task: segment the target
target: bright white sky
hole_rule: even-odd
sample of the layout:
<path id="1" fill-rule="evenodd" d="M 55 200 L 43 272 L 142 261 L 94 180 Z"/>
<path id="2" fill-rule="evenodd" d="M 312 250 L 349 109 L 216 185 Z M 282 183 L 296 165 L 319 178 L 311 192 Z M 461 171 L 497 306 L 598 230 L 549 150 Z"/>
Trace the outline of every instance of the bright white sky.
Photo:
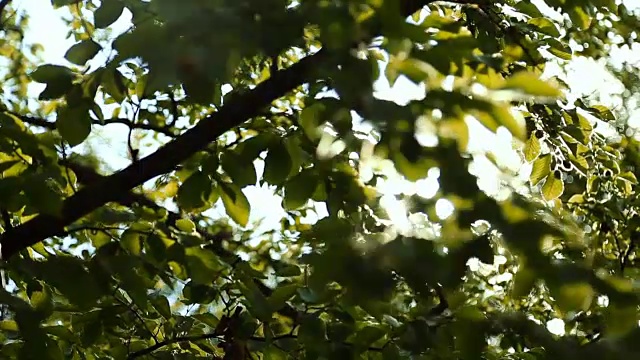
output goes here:
<path id="1" fill-rule="evenodd" d="M 67 27 L 59 18 L 65 15 L 65 10 L 53 10 L 50 0 L 14 0 L 14 4 L 28 13 L 30 17 L 30 30 L 25 33 L 27 42 L 44 44 L 44 62 L 68 65 L 63 55 L 75 41 L 66 38 Z M 581 58 L 572 61 L 565 79 L 578 96 L 593 94 L 605 105 L 614 106 L 619 105 L 615 96 L 623 90 L 622 85 L 618 82 L 601 67 L 590 60 Z M 529 170 L 525 165 L 524 169 L 519 157 L 513 149 L 510 134 L 499 131 L 497 136 L 492 134 L 476 123 L 470 123 L 471 134 L 470 149 L 475 152 L 489 150 L 501 155 L 502 163 L 508 168 L 519 174 L 523 183 L 527 181 Z M 127 128 L 122 125 L 110 125 L 104 128 L 95 128 L 89 141 L 114 171 L 129 165 L 126 147 Z M 436 177 L 430 177 L 413 185 L 400 179 L 393 179 L 382 184 L 379 189 L 384 195 L 383 200 L 392 216 L 392 220 L 401 228 L 410 226 L 403 206 L 395 200 L 395 195 L 401 193 L 410 194 L 417 193 L 426 197 L 434 197 L 438 185 Z M 252 186 L 244 189 L 252 205 L 251 221 L 262 219 L 265 229 L 276 227 L 285 214 L 280 204 L 281 199 L 273 194 L 269 189 Z M 403 103 L 411 99 L 424 97 L 424 90 L 401 77 L 393 88 L 389 88 L 385 81 L 380 81 L 376 84 L 378 97 Z M 480 185 L 486 192 L 497 193 L 500 189 L 497 169 L 487 160 L 480 158 L 472 170 L 479 177 Z M 623 50 L 612 53 L 613 59 L 630 59 L 640 64 L 640 48 L 636 47 L 632 50 Z M 127 29 L 130 14 L 126 13 L 114 26 L 113 33 L 119 33 Z M 547 324 L 550 331 L 560 334 L 564 332 L 562 319 L 554 319 Z M 624 0 L 628 8 L 640 8 L 640 0 Z M 439 212 L 443 215 L 452 210 L 445 200 Z M 43 88 L 36 84 L 32 90 L 35 97 Z M 99 57 L 92 62 L 92 66 L 99 66 L 104 59 Z M 224 210 L 220 208 L 213 210 L 224 218 Z M 147 155 L 154 148 L 143 149 L 141 155 Z M 324 216 L 324 211 L 321 207 L 318 216 Z M 558 69 L 552 70 L 547 73 L 552 76 Z M 258 176 L 263 171 L 258 165 Z M 534 0 L 538 5 L 540 0 Z"/>

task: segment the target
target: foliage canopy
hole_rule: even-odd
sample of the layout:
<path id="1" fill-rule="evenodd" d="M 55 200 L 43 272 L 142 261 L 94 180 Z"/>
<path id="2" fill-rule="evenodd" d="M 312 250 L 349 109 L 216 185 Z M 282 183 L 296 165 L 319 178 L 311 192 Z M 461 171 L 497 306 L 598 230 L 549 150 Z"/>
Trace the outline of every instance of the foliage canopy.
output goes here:
<path id="1" fill-rule="evenodd" d="M 0 241 L 6 285 L 1 291 L 0 357 L 4 359 L 539 359 L 627 359 L 640 354 L 637 246 L 640 241 L 638 191 L 639 145 L 627 111 L 613 110 L 589 98 L 570 99 L 572 92 L 560 77 L 548 77 L 547 69 L 580 57 L 606 61 L 611 48 L 636 45 L 639 15 L 615 0 L 452 0 L 182 0 L 52 0 L 53 6 L 68 10 L 69 35 L 76 43 L 65 52 L 66 64 L 41 62 L 42 46 L 23 42 L 30 15 L 5 0 L 0 1 L 3 84 L 0 94 Z M 102 158 L 107 150 L 77 151 L 97 128 L 126 125 L 131 165 L 111 172 Z M 525 183 L 495 152 L 471 150 L 472 123 L 511 139 L 521 167 L 532 169 Z M 249 219 L 257 201 L 242 190 L 258 184 L 281 195 L 285 216 L 267 231 Z M 436 182 L 439 188 L 428 196 L 419 191 L 397 191 L 409 214 L 409 227 L 399 229 L 389 208 L 382 205 L 382 183 L 395 176 L 418 188 Z M 402 103 L 377 98 L 374 82 L 394 83 L 401 77 L 423 87 L 423 97 Z M 627 90 L 626 105 L 639 85 L 637 67 L 610 68 Z M 499 192 L 483 189 L 476 175 L 486 170 L 498 174 Z M 131 27 L 119 35 L 110 30 L 126 13 L 131 15 Z M 136 136 L 161 147 L 143 157 Z M 563 335 L 554 334 L 544 325 L 561 319 Z M 437 210 L 444 200 L 454 210 L 444 217 Z M 35 100 L 28 91 L 36 83 L 44 87 Z M 309 222 L 323 206 L 328 215 Z M 225 217 L 213 216 L 212 209 L 224 209 Z"/>

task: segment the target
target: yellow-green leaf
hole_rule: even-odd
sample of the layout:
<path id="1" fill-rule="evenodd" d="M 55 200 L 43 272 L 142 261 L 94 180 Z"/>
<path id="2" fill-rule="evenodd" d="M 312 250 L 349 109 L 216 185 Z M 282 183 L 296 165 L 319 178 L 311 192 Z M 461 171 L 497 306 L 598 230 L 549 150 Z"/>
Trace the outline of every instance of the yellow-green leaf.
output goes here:
<path id="1" fill-rule="evenodd" d="M 532 73 L 521 71 L 508 78 L 502 88 L 505 89 L 509 89 L 518 90 L 530 95 L 536 96 L 553 97 L 559 97 L 562 93 L 556 87 L 542 80 L 536 75 Z"/>
<path id="2" fill-rule="evenodd" d="M 564 60 L 571 60 L 573 56 L 572 57 L 573 52 L 569 46 L 564 44 L 557 40 L 552 38 L 550 38 L 545 40 L 549 47 L 547 50 L 552 54 Z"/>
<path id="3" fill-rule="evenodd" d="M 491 115 L 496 119 L 497 123 L 509 130 L 514 137 L 522 141 L 526 140 L 526 129 L 525 124 L 520 122 L 515 119 L 510 110 L 510 106 L 505 105 L 503 106 L 496 105 L 492 107 Z"/>
<path id="4" fill-rule="evenodd" d="M 633 184 L 637 184 L 638 182 L 638 181 L 634 173 L 633 173 L 629 171 L 617 175 L 619 177 L 628 181 L 632 183 Z"/>
<path id="5" fill-rule="evenodd" d="M 525 144 L 523 151 L 526 162 L 531 162 L 535 160 L 539 156 L 541 151 L 541 147 L 539 139 L 535 135 L 533 132 Z"/>
<path id="6" fill-rule="evenodd" d="M 558 198 L 563 193 L 564 189 L 564 184 L 560 176 L 556 176 L 560 174 L 555 172 L 552 172 L 548 175 L 542 188 L 542 194 L 545 200 L 549 201 Z"/>
<path id="7" fill-rule="evenodd" d="M 558 306 L 563 312 L 576 311 L 583 311 L 589 308 L 595 294 L 593 288 L 587 283 L 572 283 L 563 285 L 556 289 L 552 289 L 552 295 L 556 298 Z"/>
<path id="8" fill-rule="evenodd" d="M 575 6 L 575 8 L 569 9 L 568 14 L 572 22 L 580 28 L 580 29 L 585 30 L 589 28 L 593 19 L 579 6 Z"/>
<path id="9" fill-rule="evenodd" d="M 243 227 L 247 225 L 249 218 L 251 206 L 247 198 L 241 190 L 236 186 L 232 184 L 228 184 L 220 183 L 221 195 L 225 209 L 230 218 Z"/>
<path id="10" fill-rule="evenodd" d="M 534 26 L 541 32 L 548 35 L 555 37 L 560 37 L 560 33 L 554 23 L 548 19 L 543 17 L 538 18 L 533 18 L 528 21 L 528 23 Z"/>
<path id="11" fill-rule="evenodd" d="M 550 173 L 551 157 L 549 153 L 538 158 L 533 164 L 532 171 L 530 177 L 530 181 L 532 186 L 536 185 Z"/>
<path id="12" fill-rule="evenodd" d="M 195 223 L 189 219 L 180 219 L 176 221 L 176 227 L 180 230 L 186 232 L 193 232 L 195 229 Z"/>

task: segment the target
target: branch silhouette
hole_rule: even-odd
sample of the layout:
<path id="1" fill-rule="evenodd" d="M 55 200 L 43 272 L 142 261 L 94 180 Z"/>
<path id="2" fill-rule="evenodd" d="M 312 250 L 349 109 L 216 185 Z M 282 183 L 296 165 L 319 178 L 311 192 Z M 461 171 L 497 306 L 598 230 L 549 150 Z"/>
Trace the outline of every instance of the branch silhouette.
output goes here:
<path id="1" fill-rule="evenodd" d="M 103 121 L 92 120 L 92 124 L 95 125 L 104 126 L 112 124 L 121 124 L 133 129 L 148 130 L 163 134 L 169 137 L 176 137 L 176 132 L 172 130 L 170 126 L 159 126 L 146 123 L 139 123 L 123 118 L 110 118 Z M 23 115 L 18 113 L 4 110 L 5 112 L 17 117 L 24 122 L 31 125 L 45 128 L 49 130 L 56 130 L 56 123 L 43 118 L 27 115 Z"/>
<path id="2" fill-rule="evenodd" d="M 62 213 L 58 216 L 41 214 L 23 224 L 9 229 L 0 236 L 1 258 L 7 259 L 24 249 L 50 237 L 65 234 L 65 227 L 98 208 L 110 202 L 116 202 L 128 196 L 129 190 L 154 177 L 170 172 L 178 164 L 184 161 L 223 134 L 246 121 L 260 114 L 263 109 L 274 101 L 302 84 L 313 80 L 314 71 L 331 64 L 331 55 L 327 49 L 323 48 L 315 54 L 308 56 L 286 69 L 277 72 L 269 79 L 258 85 L 252 90 L 235 95 L 221 109 L 202 120 L 194 127 L 159 149 L 154 153 L 109 176 L 103 178 L 91 185 L 83 188 L 64 201 Z M 411 0 L 402 3 L 402 14 L 408 16 L 434 0 Z"/>

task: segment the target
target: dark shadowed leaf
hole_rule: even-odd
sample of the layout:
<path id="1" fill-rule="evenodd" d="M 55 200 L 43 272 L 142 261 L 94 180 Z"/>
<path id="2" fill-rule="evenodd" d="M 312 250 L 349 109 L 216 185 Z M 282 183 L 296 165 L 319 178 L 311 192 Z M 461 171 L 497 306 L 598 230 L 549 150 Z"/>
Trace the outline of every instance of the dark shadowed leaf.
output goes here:
<path id="1" fill-rule="evenodd" d="M 122 14 L 124 10 L 124 3 L 119 0 L 103 0 L 98 8 L 94 11 L 94 21 L 95 27 L 100 29 L 105 28 L 117 21 Z"/>
<path id="2" fill-rule="evenodd" d="M 65 54 L 65 58 L 72 63 L 79 65 L 84 65 L 88 61 L 92 59 L 102 48 L 99 44 L 92 40 L 84 40 L 70 47 Z"/>

